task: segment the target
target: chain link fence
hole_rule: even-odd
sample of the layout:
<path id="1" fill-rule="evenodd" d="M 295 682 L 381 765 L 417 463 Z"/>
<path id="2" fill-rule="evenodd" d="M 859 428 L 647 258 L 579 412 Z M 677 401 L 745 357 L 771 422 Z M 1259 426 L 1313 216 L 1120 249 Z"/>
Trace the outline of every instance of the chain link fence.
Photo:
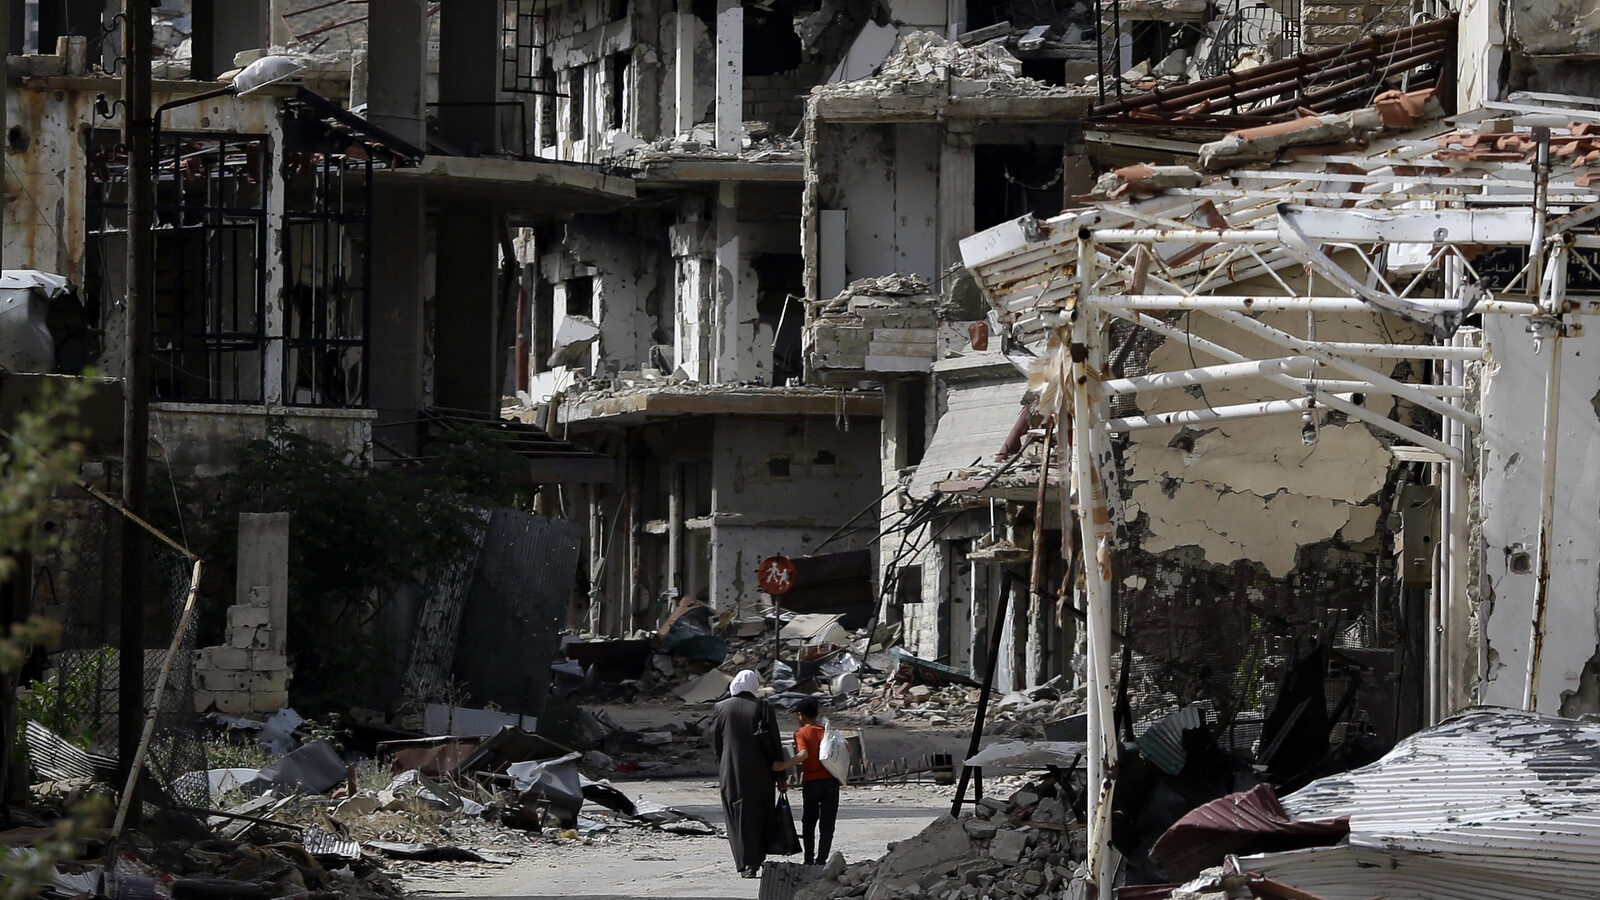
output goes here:
<path id="1" fill-rule="evenodd" d="M 21 717 L 37 724 L 27 730 L 26 746 L 37 777 L 47 780 L 90 774 L 104 778 L 119 756 L 120 572 L 121 549 L 143 559 L 143 696 L 138 699 L 141 726 L 151 711 L 157 684 L 196 571 L 192 560 L 159 537 L 143 529 L 122 529 L 120 515 L 109 508 L 92 501 L 76 505 L 78 535 L 36 568 L 35 584 L 68 581 L 105 586 L 100 591 L 63 593 L 35 606 L 63 626 L 63 646 L 52 655 L 43 677 L 26 686 Z M 203 724 L 194 706 L 194 656 L 197 627 L 191 618 L 173 657 L 144 764 L 146 800 L 201 807 L 209 803 Z M 120 547 L 131 536 L 131 546 Z"/>

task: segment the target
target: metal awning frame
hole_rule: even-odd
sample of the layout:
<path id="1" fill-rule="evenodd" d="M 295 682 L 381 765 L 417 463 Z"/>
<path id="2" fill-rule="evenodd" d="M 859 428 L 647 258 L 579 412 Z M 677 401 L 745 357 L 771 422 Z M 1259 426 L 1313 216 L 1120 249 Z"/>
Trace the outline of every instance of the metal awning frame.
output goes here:
<path id="1" fill-rule="evenodd" d="M 1229 173 L 1200 188 L 1169 190 L 1145 202 L 1099 202 L 1042 223 L 1019 219 L 968 239 L 962 247 L 969 268 L 1014 334 L 1051 359 L 1057 420 L 1072 425 L 1059 462 L 1074 473 L 1062 486 L 1064 510 L 1075 510 L 1082 542 L 1087 641 L 1090 876 L 1100 897 L 1109 897 L 1114 868 L 1108 834 L 1117 752 L 1112 722 L 1111 561 L 1115 548 L 1116 465 L 1109 448 L 1112 433 L 1242 417 L 1298 415 L 1314 440 L 1320 410 L 1335 410 L 1438 456 L 1444 540 L 1435 560 L 1435 591 L 1428 608 L 1428 716 L 1434 723 L 1450 713 L 1450 683 L 1442 662 L 1452 639 L 1447 612 L 1466 604 L 1467 490 L 1464 462 L 1480 419 L 1465 406 L 1468 363 L 1483 356 L 1456 331 L 1467 314 L 1524 317 L 1547 358 L 1542 503 L 1524 706 L 1535 710 L 1548 588 L 1562 338 L 1587 305 L 1567 295 L 1567 272 L 1571 259 L 1600 276 L 1573 248 L 1600 246 L 1590 224 L 1600 216 L 1600 186 L 1580 185 L 1566 166 L 1551 174 L 1549 115 L 1529 116 L 1517 107 L 1513 127 L 1539 140 L 1535 163 L 1484 158 L 1431 158 L 1443 145 L 1437 140 L 1382 141 L 1364 154 L 1313 155 L 1273 169 Z M 1106 369 L 1113 318 L 1185 343 L 1214 363 L 1114 380 Z M 1231 406 L 1113 418 L 1107 400 L 1115 395 L 1225 380 L 1273 389 L 1270 395 Z M 1401 318 L 1434 333 L 1438 343 L 1352 343 L 1317 339 L 1313 314 L 1370 316 L 1375 312 Z M 1438 438 L 1361 405 L 1356 394 L 1389 394 L 1440 417 Z M 1271 354 L 1250 353 L 1195 334 L 1164 316 L 1203 315 L 1272 348 Z M 1529 262 L 1490 291 L 1474 263 L 1486 247 L 1527 247 Z M 1436 360 L 1441 384 L 1422 385 L 1398 381 L 1369 365 L 1382 357 Z M 1305 312 L 1301 333 L 1251 316 L 1262 310 Z M 1408 258 L 1418 271 L 1398 291 L 1389 287 L 1389 261 Z M 1265 286 L 1245 294 L 1231 288 L 1251 278 Z"/>

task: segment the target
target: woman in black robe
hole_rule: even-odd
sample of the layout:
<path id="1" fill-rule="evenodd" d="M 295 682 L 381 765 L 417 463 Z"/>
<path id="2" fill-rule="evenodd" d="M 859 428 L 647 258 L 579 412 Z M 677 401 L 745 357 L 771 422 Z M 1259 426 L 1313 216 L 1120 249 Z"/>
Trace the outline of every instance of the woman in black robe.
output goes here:
<path id="1" fill-rule="evenodd" d="M 775 791 L 783 775 L 773 771 L 773 763 L 782 761 L 782 750 L 775 713 L 769 704 L 757 697 L 759 682 L 755 671 L 743 670 L 736 675 L 729 688 L 730 696 L 717 704 L 712 725 L 712 743 L 719 765 L 721 795 L 733 857 L 742 877 L 755 878 L 766 855 L 766 830 L 776 802 Z"/>

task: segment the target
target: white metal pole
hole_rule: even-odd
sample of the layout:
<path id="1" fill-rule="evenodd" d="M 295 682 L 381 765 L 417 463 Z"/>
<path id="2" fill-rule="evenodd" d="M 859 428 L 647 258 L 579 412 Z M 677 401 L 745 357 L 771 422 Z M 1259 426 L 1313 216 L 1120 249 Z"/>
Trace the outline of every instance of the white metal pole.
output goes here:
<path id="1" fill-rule="evenodd" d="M 1086 304 L 1073 311 L 1071 332 L 1073 431 L 1073 461 L 1078 493 L 1078 510 L 1084 565 L 1089 709 L 1088 724 L 1088 772 L 1086 806 L 1090 838 L 1087 863 L 1089 879 L 1098 900 L 1110 900 L 1113 873 L 1110 869 L 1110 812 L 1115 774 L 1115 737 L 1112 716 L 1110 573 L 1110 516 L 1103 482 L 1096 470 L 1103 426 L 1097 413 L 1090 386 L 1104 360 L 1101 330 L 1094 310 Z M 1094 278 L 1094 240 L 1079 238 L 1079 272 L 1086 296 Z"/>
<path id="2" fill-rule="evenodd" d="M 1107 431 L 1115 433 L 1166 427 L 1172 427 L 1303 412 L 1313 407 L 1313 401 L 1308 397 L 1286 400 L 1260 401 L 1241 404 L 1193 409 L 1107 419 L 1104 426 Z"/>
<path id="3" fill-rule="evenodd" d="M 1107 379 L 1102 385 L 1103 391 L 1110 395 L 1120 395 L 1190 386 L 1200 384 L 1210 384 L 1274 374 L 1287 374 L 1300 378 L 1308 378 L 1315 362 L 1306 356 L 1287 356 L 1256 361 L 1209 366 L 1125 378 Z"/>
<path id="4" fill-rule="evenodd" d="M 1566 271 L 1566 248 L 1558 243 L 1552 250 L 1551 267 L 1555 275 L 1548 290 L 1552 312 L 1544 327 L 1548 329 L 1548 339 L 1543 350 L 1549 354 L 1545 396 L 1540 520 L 1537 544 L 1537 565 L 1523 708 L 1538 712 L 1538 693 L 1549 596 L 1551 534 L 1553 525 L 1558 446 L 1560 387 L 1563 348 L 1562 341 L 1563 324 L 1558 314 L 1563 302 Z"/>

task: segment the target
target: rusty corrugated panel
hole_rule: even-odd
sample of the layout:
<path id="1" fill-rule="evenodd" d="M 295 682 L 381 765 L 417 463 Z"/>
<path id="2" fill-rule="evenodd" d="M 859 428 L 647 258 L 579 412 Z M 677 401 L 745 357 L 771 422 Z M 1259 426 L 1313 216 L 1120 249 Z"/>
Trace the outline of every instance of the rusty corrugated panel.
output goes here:
<path id="1" fill-rule="evenodd" d="M 1336 841 L 1348 831 L 1348 819 L 1339 816 L 1317 819 L 1290 819 L 1270 785 L 1262 784 L 1249 790 L 1228 795 L 1196 808 L 1178 820 L 1153 845 L 1150 855 L 1168 877 L 1177 880 L 1186 880 L 1199 874 L 1202 869 L 1220 864 L 1226 856 L 1250 845 L 1268 841 L 1277 849 Z"/>
<path id="2" fill-rule="evenodd" d="M 1264 121 L 1302 106 L 1322 112 L 1351 108 L 1351 98 L 1359 98 L 1355 106 L 1365 105 L 1373 92 L 1361 89 L 1381 84 L 1385 79 L 1432 64 L 1447 62 L 1456 22 L 1453 17 L 1367 37 L 1347 45 L 1304 54 L 1238 72 L 1232 72 L 1169 89 L 1158 89 L 1094 108 L 1091 117 L 1137 116 L 1143 118 L 1174 119 L 1245 124 L 1244 118 Z M 1260 108 L 1250 108 L 1250 104 L 1284 95 L 1295 95 Z"/>
<path id="3" fill-rule="evenodd" d="M 1296 819 L 1344 814 L 1350 817 L 1349 847 L 1241 858 L 1238 865 L 1335 900 L 1371 897 L 1379 884 L 1388 895 L 1464 900 L 1484 897 L 1489 884 L 1495 898 L 1600 897 L 1600 724 L 1499 709 L 1479 709 L 1408 738 L 1377 764 L 1318 781 L 1282 800 L 1287 812 Z"/>

